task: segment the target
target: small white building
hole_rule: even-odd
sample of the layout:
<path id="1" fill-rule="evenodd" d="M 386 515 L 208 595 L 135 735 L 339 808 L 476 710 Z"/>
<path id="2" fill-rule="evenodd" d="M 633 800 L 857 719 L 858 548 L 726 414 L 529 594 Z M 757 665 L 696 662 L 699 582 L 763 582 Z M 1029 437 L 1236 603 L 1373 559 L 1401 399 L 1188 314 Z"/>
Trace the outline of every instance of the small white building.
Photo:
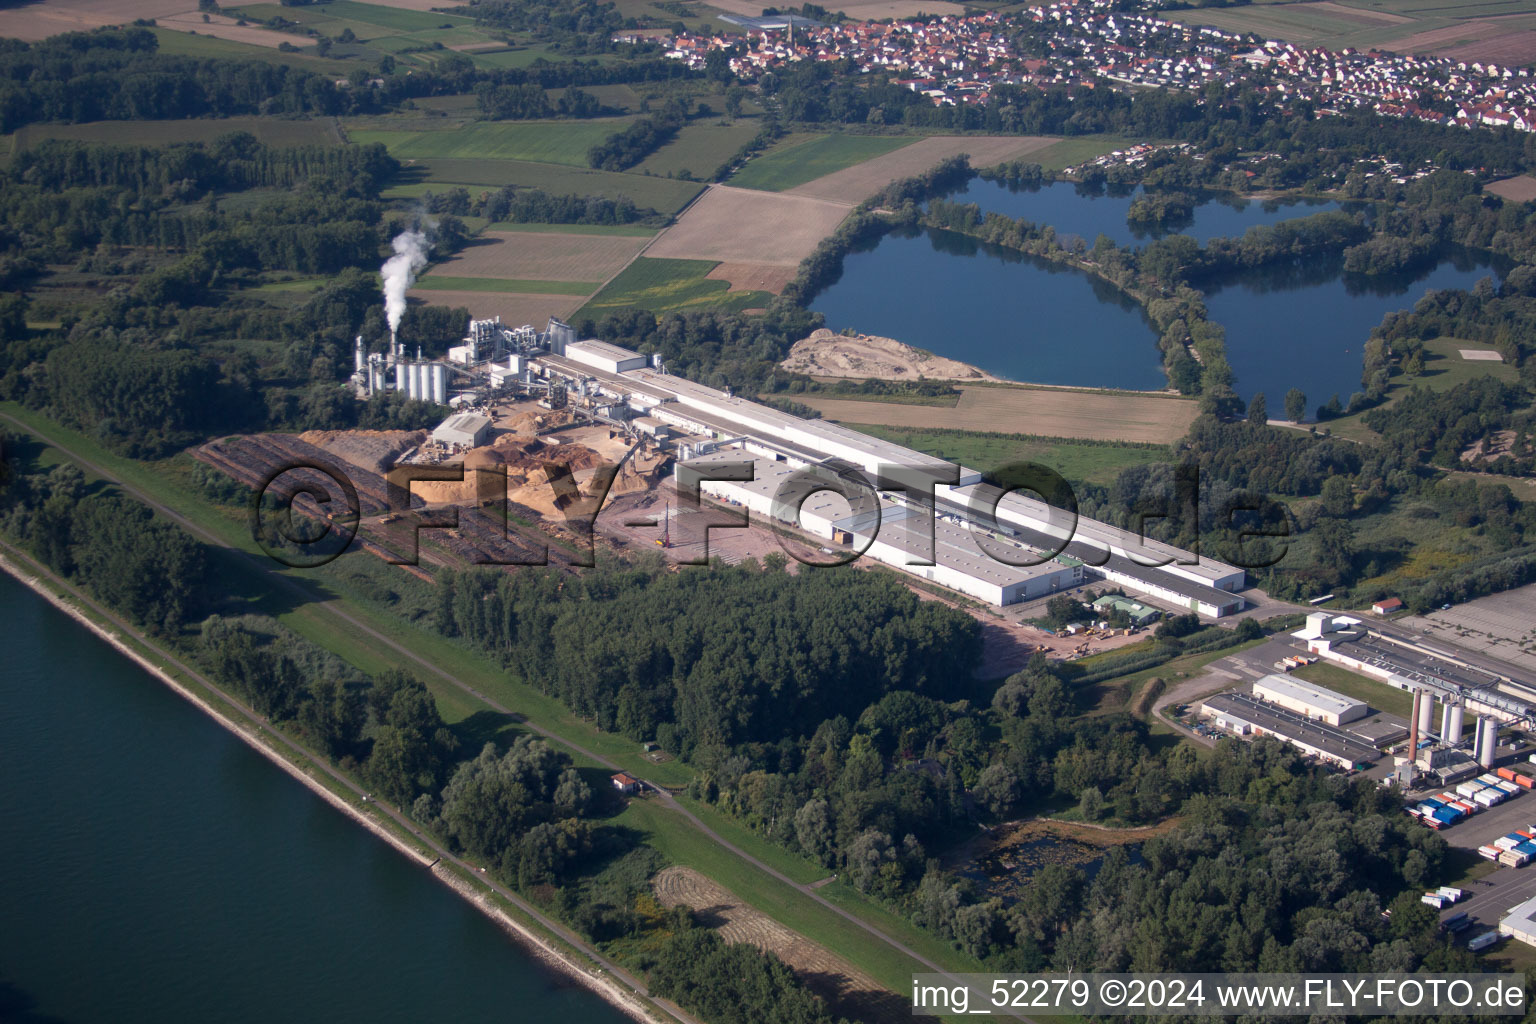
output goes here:
<path id="1" fill-rule="evenodd" d="M 1254 696 L 1307 717 L 1336 727 L 1366 716 L 1370 709 L 1363 702 L 1289 676 L 1272 673 L 1261 678 L 1253 686 Z"/>
<path id="2" fill-rule="evenodd" d="M 432 433 L 432 440 L 448 446 L 477 447 L 483 444 L 490 432 L 491 420 L 487 416 L 470 413 L 456 413 L 441 423 Z"/>
<path id="3" fill-rule="evenodd" d="M 1498 929 L 1500 934 L 1511 937 L 1532 946 L 1536 946 L 1536 896 L 1511 908 L 1508 914 L 1500 920 Z"/>
<path id="4" fill-rule="evenodd" d="M 647 364 L 647 358 L 639 353 L 617 345 L 597 340 L 583 340 L 567 344 L 564 355 L 566 359 L 609 373 L 616 373 L 644 368 Z"/>

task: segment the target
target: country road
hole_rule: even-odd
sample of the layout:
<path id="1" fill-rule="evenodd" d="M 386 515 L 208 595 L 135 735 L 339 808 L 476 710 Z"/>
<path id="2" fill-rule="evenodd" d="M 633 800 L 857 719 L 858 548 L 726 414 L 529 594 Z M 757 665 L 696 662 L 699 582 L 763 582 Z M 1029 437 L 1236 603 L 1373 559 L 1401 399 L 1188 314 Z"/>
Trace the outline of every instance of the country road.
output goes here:
<path id="1" fill-rule="evenodd" d="M 366 637 L 501 714 L 515 716 L 521 726 L 612 771 L 627 770 L 611 760 L 562 737 L 515 712 L 350 614 L 338 599 L 322 597 L 301 582 L 272 570 L 275 563 L 224 543 L 222 539 L 137 488 L 122 481 L 104 467 L 81 456 L 65 444 L 7 413 L 0 417 L 63 452 L 91 472 L 112 483 L 216 549 L 245 561 L 272 583 L 302 599 L 307 605 L 324 610 L 357 634 Z M 932 974 L 952 973 L 867 921 L 827 900 L 813 885 L 799 883 L 718 834 L 659 785 L 643 779 L 647 787 L 659 794 L 662 806 L 668 808 L 718 846 L 768 876 L 802 893 L 805 897 L 915 962 Z M 390 816 L 414 832 L 416 827 L 399 814 L 389 810 Z M 523 902 L 498 885 L 496 890 L 524 907 Z M 326 773 L 343 781 L 344 777 L 325 765 Z M 303 749 L 284 736 L 282 740 L 295 750 Z M 197 675 L 199 681 L 222 694 L 221 690 Z M 464 863 L 443 850 L 444 858 Z M 566 930 L 552 925 L 551 929 L 564 936 Z M 346 779 L 347 788 L 357 791 L 358 787 Z M 1028 1017 L 1014 1017 L 1032 1024 Z M 584 942 L 572 942 L 585 950 Z"/>

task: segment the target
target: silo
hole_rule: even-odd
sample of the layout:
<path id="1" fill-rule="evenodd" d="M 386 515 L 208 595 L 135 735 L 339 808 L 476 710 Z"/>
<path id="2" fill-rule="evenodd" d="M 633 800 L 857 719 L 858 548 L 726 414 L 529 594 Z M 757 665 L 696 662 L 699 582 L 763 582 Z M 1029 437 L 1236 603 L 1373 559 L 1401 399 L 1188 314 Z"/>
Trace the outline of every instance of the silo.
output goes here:
<path id="1" fill-rule="evenodd" d="M 397 392 L 408 394 L 409 389 L 408 384 L 408 376 L 409 368 L 404 362 L 396 362 L 394 367 L 395 371 L 395 388 Z"/>
<path id="2" fill-rule="evenodd" d="M 1486 717 L 1479 717 L 1477 721 L 1475 746 L 1474 751 L 1477 762 L 1481 767 L 1488 768 L 1493 766 L 1496 750 L 1498 725 L 1493 719 Z"/>
<path id="3" fill-rule="evenodd" d="M 1418 729 L 1421 734 L 1428 734 L 1433 730 L 1434 720 L 1433 714 L 1434 710 L 1434 695 L 1429 691 L 1423 691 L 1423 699 L 1419 707 L 1419 714 Z"/>
<path id="4" fill-rule="evenodd" d="M 1442 740 L 1450 745 L 1459 743 L 1464 727 L 1464 706 L 1458 703 L 1450 706 L 1449 711 L 1449 719 Z"/>
<path id="5" fill-rule="evenodd" d="M 447 405 L 447 392 L 448 370 L 447 366 L 441 363 L 432 363 L 430 367 L 431 373 L 431 400 L 438 405 Z"/>
<path id="6" fill-rule="evenodd" d="M 422 374 L 422 365 L 418 362 L 411 362 L 408 367 L 409 397 L 414 400 L 420 400 L 422 396 L 421 378 Z"/>

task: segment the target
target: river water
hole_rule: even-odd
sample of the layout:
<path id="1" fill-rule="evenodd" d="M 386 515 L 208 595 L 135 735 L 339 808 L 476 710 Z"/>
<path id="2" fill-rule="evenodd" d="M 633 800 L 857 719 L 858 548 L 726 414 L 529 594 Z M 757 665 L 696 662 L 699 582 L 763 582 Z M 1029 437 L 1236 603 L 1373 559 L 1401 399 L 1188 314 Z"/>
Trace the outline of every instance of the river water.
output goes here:
<path id="1" fill-rule="evenodd" d="M 1130 296 L 1090 275 L 947 231 L 894 232 L 847 255 L 841 276 L 810 302 L 832 328 L 887 336 L 1014 380 L 1050 384 L 1151 390 L 1166 388 L 1154 329 Z M 1344 403 L 1361 387 L 1365 341 L 1388 312 L 1410 308 L 1431 288 L 1470 288 L 1484 275 L 1499 281 L 1502 269 L 1484 255 L 1458 251 L 1415 273 L 1368 277 L 1343 273 L 1338 259 L 1301 266 L 1273 267 L 1201 283 L 1211 318 L 1226 327 L 1228 357 L 1245 400 L 1264 390 L 1272 413 L 1278 415 L 1286 390 L 1298 386 L 1309 396 L 1309 412 L 1336 392 Z M 1086 194 L 1067 183 L 1053 183 L 1031 192 L 975 179 L 947 199 L 1057 227 L 1059 234 L 1081 234 L 1090 245 L 1100 231 L 1123 244 L 1145 245 L 1125 223 L 1129 195 Z M 1338 207 L 1331 202 L 1267 203 L 1212 199 L 1196 207 L 1192 221 L 1179 230 L 1201 241 Z"/>
<path id="2" fill-rule="evenodd" d="M 423 870 L 360 828 L 187 702 L 6 574 L 0 572 L 0 617 L 12 639 L 0 683 L 0 864 L 0 1020 L 85 1022 L 474 1021 L 617 1024 L 628 1019 L 593 995 L 534 963 L 503 931 Z"/>

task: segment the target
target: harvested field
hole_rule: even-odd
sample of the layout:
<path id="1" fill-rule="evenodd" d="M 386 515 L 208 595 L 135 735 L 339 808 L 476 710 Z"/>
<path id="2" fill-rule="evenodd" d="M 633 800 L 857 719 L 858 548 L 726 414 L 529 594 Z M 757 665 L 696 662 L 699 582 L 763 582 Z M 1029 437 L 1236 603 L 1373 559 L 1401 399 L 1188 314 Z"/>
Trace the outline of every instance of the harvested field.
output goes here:
<path id="1" fill-rule="evenodd" d="M 1527 14 L 1473 19 L 1413 34 L 1386 44 L 1387 48 L 1404 53 L 1430 53 L 1448 55 L 1454 52 L 1468 54 L 1502 46 L 1506 37 L 1522 35 L 1536 24 L 1536 16 Z M 1480 58 L 1468 56 L 1464 59 L 1491 59 L 1487 55 Z"/>
<path id="2" fill-rule="evenodd" d="M 519 160 L 491 159 L 432 158 L 428 160 L 402 160 L 408 168 L 406 186 L 424 183 L 440 184 L 439 191 L 457 185 L 488 187 L 511 185 L 542 189 L 559 194 L 576 193 L 614 198 L 628 196 L 641 208 L 652 208 L 667 214 L 674 213 L 698 195 L 703 186 L 698 183 Z M 421 180 L 413 182 L 407 179 L 418 174 Z"/>
<path id="3" fill-rule="evenodd" d="M 285 42 L 298 47 L 313 46 L 312 42 L 307 38 L 250 25 L 239 25 L 236 19 L 217 14 L 205 15 L 197 10 L 184 10 L 182 12 L 158 17 L 155 22 L 160 27 L 193 34 L 204 35 L 236 42 L 275 49 Z"/>
<path id="4" fill-rule="evenodd" d="M 60 33 L 89 30 L 100 27 L 125 23 L 141 18 L 160 18 L 187 10 L 187 0 L 51 0 L 47 3 L 26 3 L 0 10 L 0 36 L 35 41 Z"/>
<path id="5" fill-rule="evenodd" d="M 965 13 L 963 5 L 942 0 L 885 0 L 885 2 L 861 3 L 841 8 L 842 12 L 853 20 L 879 20 L 891 18 L 902 19 L 922 14 L 933 15 L 961 15 Z"/>
<path id="6" fill-rule="evenodd" d="M 1023 157 L 1053 144 L 1059 140 L 1049 137 L 959 137 L 938 136 L 928 138 L 881 156 L 790 189 L 786 194 L 852 204 L 861 202 L 893 181 L 920 174 L 943 160 L 961 153 L 969 154 L 973 166 L 984 167 Z"/>
<path id="7" fill-rule="evenodd" d="M 732 291 L 764 291 L 778 294 L 795 277 L 795 268 L 789 266 L 747 263 L 722 262 L 706 275 L 707 279 L 728 281 Z"/>
<path id="8" fill-rule="evenodd" d="M 541 326 L 551 317 L 567 318 L 583 304 L 583 298 L 566 295 L 531 294 L 471 291 L 413 291 L 410 296 L 414 300 L 433 305 L 468 308 L 477 317 L 499 316 L 508 324 Z"/>
<path id="9" fill-rule="evenodd" d="M 1363 24 L 1401 24 L 1414 20 L 1408 17 L 1383 11 L 1368 10 L 1352 7 L 1347 7 L 1329 0 L 1320 0 L 1320 2 L 1298 5 L 1298 9 L 1311 11 L 1324 12 L 1347 21 Z"/>
<path id="10" fill-rule="evenodd" d="M 939 428 L 1056 437 L 1145 442 L 1168 444 L 1183 436 L 1198 413 L 1198 403 L 1191 400 L 1136 393 L 1112 393 L 1036 387 L 962 387 L 959 401 L 954 408 L 819 398 L 814 395 L 796 395 L 795 400 L 820 410 L 827 419 L 853 424 L 868 423 L 914 428 Z"/>
<path id="11" fill-rule="evenodd" d="M 884 988 L 840 956 L 796 934 L 759 911 L 742 903 L 733 893 L 693 869 L 682 866 L 671 866 L 658 873 L 652 882 L 658 901 L 667 907 L 685 905 L 693 909 L 702 923 L 715 929 L 726 943 L 747 943 L 775 954 L 796 973 L 812 991 L 827 1000 L 834 1012 L 860 1021 L 914 1021 L 910 1003 Z"/>
<path id="12" fill-rule="evenodd" d="M 228 133 L 239 131 L 249 132 L 262 142 L 273 146 L 320 145 L 336 145 L 340 142 L 331 119 L 294 120 L 252 116 L 250 117 L 104 121 L 69 124 L 44 123 L 21 126 L 13 136 L 13 153 L 47 140 L 72 140 L 95 143 L 115 143 L 127 138 L 142 146 L 189 142 L 211 142 Z"/>
<path id="13" fill-rule="evenodd" d="M 714 185 L 653 243 L 647 253 L 649 257 L 763 264 L 796 267 L 847 216 L 849 204 L 781 193 L 768 193 Z"/>
<path id="14" fill-rule="evenodd" d="M 1528 202 L 1536 199 L 1536 178 L 1529 175 L 1521 175 L 1489 183 L 1484 187 L 1485 191 L 1513 202 Z"/>
<path id="15" fill-rule="evenodd" d="M 647 238 L 619 235 L 580 235 L 564 233 L 508 232 L 487 231 L 457 254 L 434 267 L 433 272 L 444 277 L 500 278 L 509 280 L 590 282 L 606 280 L 618 272 L 646 246 Z"/>
<path id="16" fill-rule="evenodd" d="M 939 379 L 996 380 L 973 365 L 941 357 L 890 338 L 864 335 L 840 335 L 824 327 L 794 344 L 781 366 L 787 370 L 812 376 L 906 380 L 922 378 Z"/>
<path id="17" fill-rule="evenodd" d="M 1461 61 L 1495 63 L 1504 66 L 1518 66 L 1536 63 L 1536 30 L 1527 30 L 1505 34 L 1501 33 L 1494 37 L 1465 45 L 1439 51 L 1439 55 Z"/>

